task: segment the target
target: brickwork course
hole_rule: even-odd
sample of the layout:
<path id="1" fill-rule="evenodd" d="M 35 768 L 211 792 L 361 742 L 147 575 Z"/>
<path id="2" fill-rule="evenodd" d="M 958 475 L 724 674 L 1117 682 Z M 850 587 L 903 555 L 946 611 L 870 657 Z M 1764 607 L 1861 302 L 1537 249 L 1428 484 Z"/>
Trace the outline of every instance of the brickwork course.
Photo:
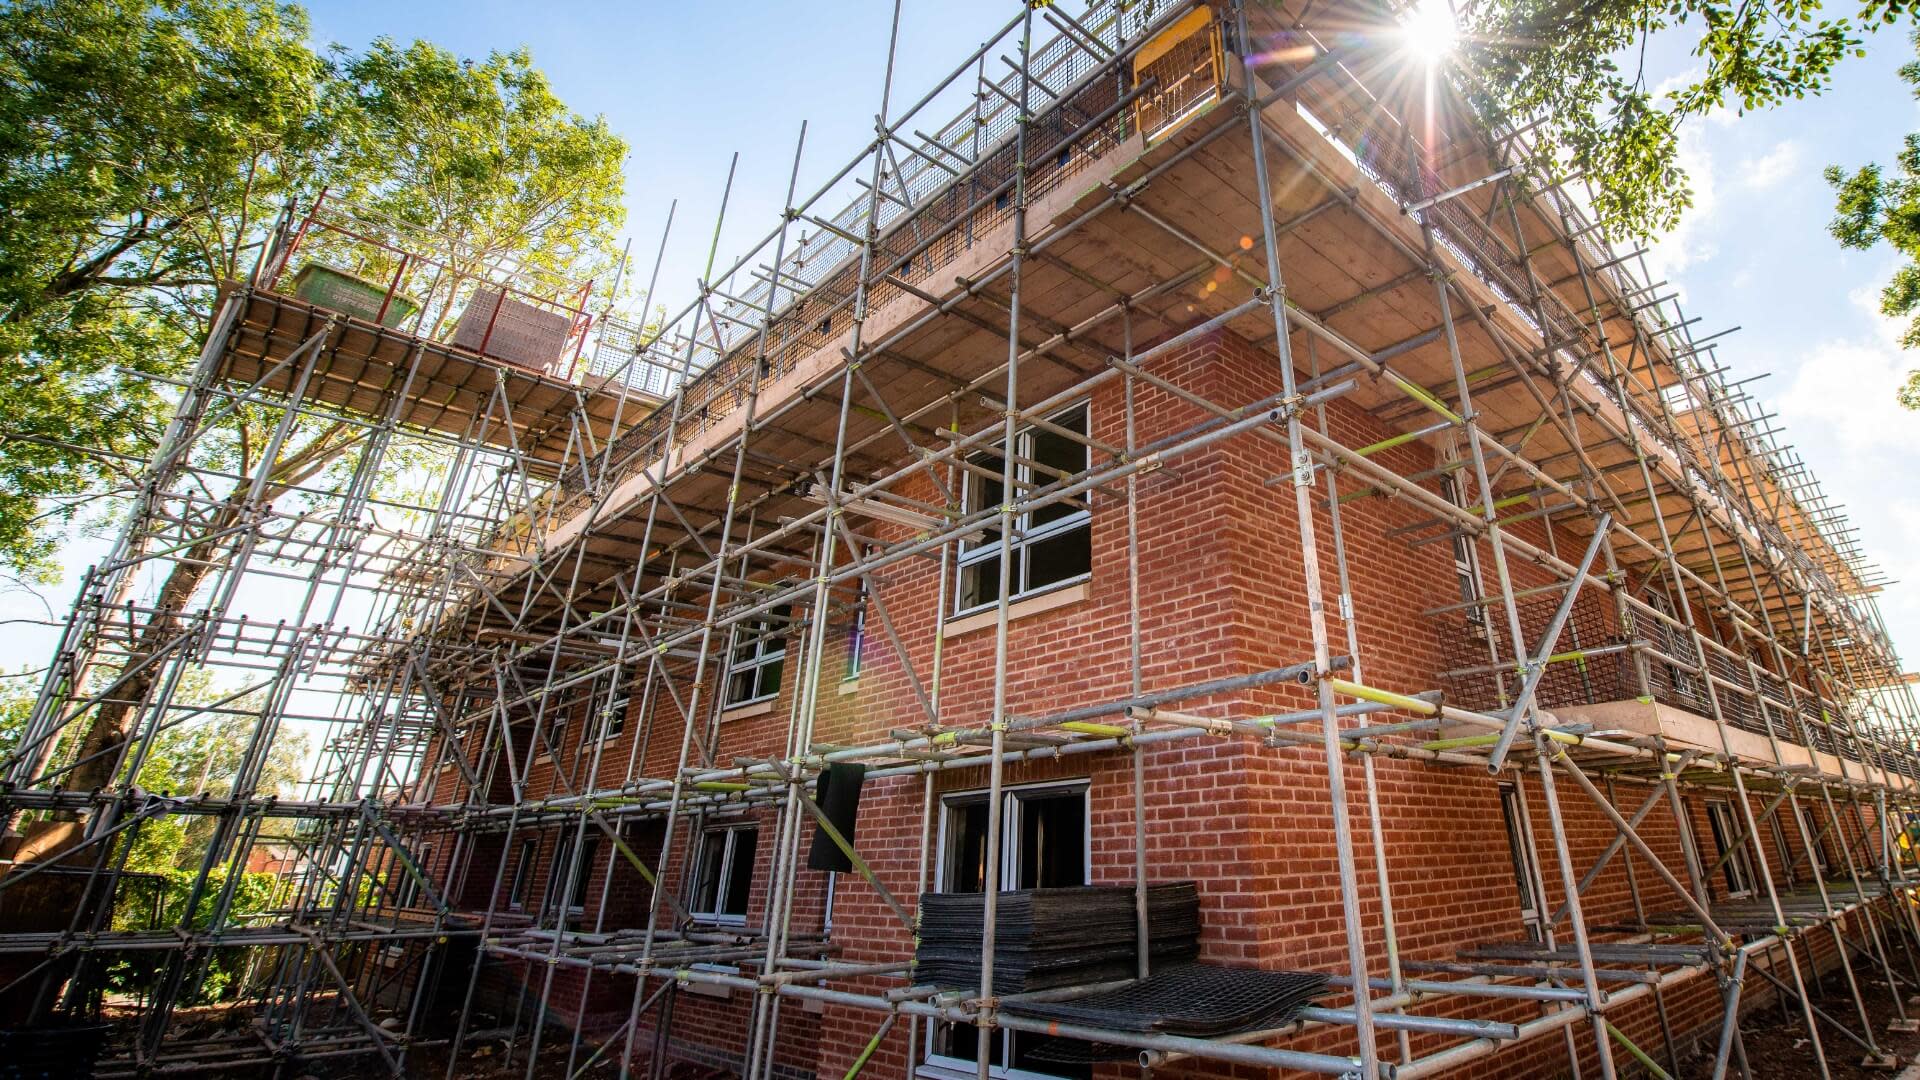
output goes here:
<path id="1" fill-rule="evenodd" d="M 248 281 L 235 282 L 115 555 L 88 577 L 27 729 L 0 802 L 20 823 L 0 909 L 60 913 L 0 928 L 0 1015 L 38 1024 L 81 1015 L 115 956 L 147 956 L 154 987 L 101 1052 L 104 1073 L 346 1067 L 409 1075 L 1067 1080 L 1128 1074 L 1426 1076 L 1755 1075 L 1738 1021 L 1764 1014 L 1796 1028 L 1809 1068 L 1902 1061 L 1884 1023 L 1920 985 L 1912 822 L 1920 803 L 1920 710 L 1873 602 L 1879 581 L 1810 474 L 1727 378 L 1738 344 L 1704 328 L 1591 222 L 1571 180 L 1542 174 L 1530 131 L 1474 114 L 1471 65 L 1423 55 L 1386 7 L 1218 2 L 1022 9 L 943 82 L 889 75 L 872 145 L 815 191 L 799 165 L 788 208 L 755 249 L 711 269 L 684 310 L 639 327 L 552 283 L 460 272 L 327 202 L 289 208 Z M 1011 962 L 999 905 L 1011 890 L 1183 882 L 1199 893 L 1198 961 L 1228 984 L 1253 969 L 1322 973 L 1327 992 L 1273 1028 L 1203 1035 L 1035 1020 L 1018 992 L 932 982 L 914 961 L 924 894 L 980 892 L 987 907 L 980 967 Z M 292 506 L 192 453 L 222 412 L 241 406 L 363 429 L 345 483 Z M 142 741 L 204 709 L 174 691 L 191 667 L 250 672 L 259 735 L 230 786 L 178 794 L 133 787 Z M 194 884 L 204 914 L 139 925 L 115 857 L 153 819 L 194 815 L 214 822 Z M 65 787 L 101 667 L 149 669 L 109 786 Z M 420 309 L 395 326 L 297 294 L 298 271 L 354 247 Z M 570 322 L 566 351 L 547 363 L 489 347 L 468 307 L 505 298 Z M 316 777 L 298 797 L 264 798 L 252 786 L 273 739 L 317 723 L 326 736 Z M 187 1011 L 220 956 L 243 956 L 244 1028 L 208 1037 Z M 142 590 L 157 568 L 192 558 L 213 568 L 201 589 L 171 606 Z M 281 890 L 266 910 L 240 910 L 227 883 L 238 866 L 266 866 Z M 864 769 L 856 812 L 827 827 L 822 778 Z M 1159 971 L 1144 917 L 1122 945 L 1133 980 Z M 1105 974 L 1045 994 L 1063 1001 L 1111 987 Z"/>

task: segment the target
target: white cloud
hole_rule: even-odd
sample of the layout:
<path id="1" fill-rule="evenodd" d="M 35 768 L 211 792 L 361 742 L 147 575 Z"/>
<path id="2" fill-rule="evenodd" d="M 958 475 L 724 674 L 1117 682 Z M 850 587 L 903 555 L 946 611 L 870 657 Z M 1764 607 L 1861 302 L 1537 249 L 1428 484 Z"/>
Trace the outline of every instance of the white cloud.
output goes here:
<path id="1" fill-rule="evenodd" d="M 1796 173 L 1803 157 L 1803 148 L 1797 140 L 1785 139 L 1759 158 L 1749 157 L 1741 161 L 1737 180 L 1744 187 L 1753 191 L 1763 191 L 1773 188 Z"/>
<path id="2" fill-rule="evenodd" d="M 1920 433 L 1920 418 L 1900 406 L 1895 395 L 1908 370 L 1916 365 L 1916 357 L 1902 353 L 1897 344 L 1882 338 L 1835 339 L 1820 343 L 1802 363 L 1778 406 L 1789 425 L 1818 424 L 1849 454 L 1906 458 L 1915 435 Z"/>
<path id="3" fill-rule="evenodd" d="M 1878 286 L 1863 286 L 1849 294 L 1857 319 L 1834 320 L 1865 330 L 1850 336 L 1829 338 L 1804 355 L 1782 393 L 1768 402 L 1786 424 L 1789 440 L 1803 447 L 1826 492 L 1859 525 L 1869 561 L 1878 563 L 1887 577 L 1899 583 L 1879 596 L 1882 612 L 1895 630 L 1894 642 L 1910 665 L 1920 646 L 1920 640 L 1899 631 L 1920 624 L 1920 480 L 1916 480 L 1912 442 L 1920 432 L 1920 417 L 1898 405 L 1895 393 L 1910 369 L 1920 365 L 1920 357 L 1899 346 L 1900 323 L 1878 313 Z"/>
<path id="4" fill-rule="evenodd" d="M 1687 175 L 1693 198 L 1692 206 L 1684 213 L 1678 226 L 1654 242 L 1649 248 L 1648 265 L 1653 280 L 1667 279 L 1677 281 L 1680 274 L 1690 267 L 1712 258 L 1719 250 L 1713 239 L 1715 212 L 1719 201 L 1714 159 L 1707 147 L 1704 124 L 1692 121 L 1681 128 L 1678 139 L 1677 162 Z"/>

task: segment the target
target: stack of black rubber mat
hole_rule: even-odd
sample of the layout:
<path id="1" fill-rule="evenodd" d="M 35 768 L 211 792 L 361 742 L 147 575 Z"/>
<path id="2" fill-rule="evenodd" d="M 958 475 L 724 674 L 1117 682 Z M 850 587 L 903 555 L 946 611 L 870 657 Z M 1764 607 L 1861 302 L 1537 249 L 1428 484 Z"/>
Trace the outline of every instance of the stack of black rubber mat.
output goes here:
<path id="1" fill-rule="evenodd" d="M 1329 991 L 1328 979 L 1320 973 L 1224 967 L 1198 963 L 1175 963 L 1153 968 L 1147 981 L 1050 1002 L 1004 1001 L 1003 1012 L 1061 1023 L 1137 1033 L 1211 1037 L 1284 1026 L 1301 1010 Z M 1139 1051 L 1122 1045 L 1048 1037 L 1028 1049 L 1034 1059 L 1065 1063 L 1129 1059 Z"/>
<path id="2" fill-rule="evenodd" d="M 1136 971 L 1136 921 L 1133 886 L 1093 886 L 1001 892 L 997 903 L 994 993 L 1013 994 L 1054 987 L 1129 978 Z M 946 987 L 979 987 L 984 894 L 928 894 L 920 897 L 920 935 L 916 956 L 918 981 Z M 1156 963 L 1190 960 L 1196 953 L 1200 927 L 1197 888 L 1191 881 L 1154 884 L 1148 887 L 1148 914 L 1151 955 Z"/>

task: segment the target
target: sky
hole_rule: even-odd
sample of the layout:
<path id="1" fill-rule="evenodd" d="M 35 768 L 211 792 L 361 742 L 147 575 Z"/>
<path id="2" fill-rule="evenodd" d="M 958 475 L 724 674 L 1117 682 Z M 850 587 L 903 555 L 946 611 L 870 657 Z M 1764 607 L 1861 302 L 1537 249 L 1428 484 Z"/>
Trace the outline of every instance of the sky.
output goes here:
<path id="1" fill-rule="evenodd" d="M 1690 125 L 1683 134 L 1683 160 L 1692 176 L 1696 205 L 1679 228 L 1652 248 L 1654 279 L 1670 279 L 1705 335 L 1738 325 L 1719 353 L 1734 380 L 1767 373 L 1747 387 L 1762 400 L 1837 503 L 1845 504 L 1868 556 L 1897 581 L 1881 597 L 1883 611 L 1909 670 L 1920 665 L 1920 414 L 1901 411 L 1893 397 L 1905 371 L 1920 361 L 1897 344 L 1898 327 L 1877 314 L 1877 292 L 1898 262 L 1890 251 L 1844 252 L 1826 232 L 1833 201 L 1821 169 L 1891 160 L 1905 134 L 1920 129 L 1920 108 L 1895 72 L 1914 52 L 1896 31 L 1872 41 L 1867 59 L 1848 62 L 1829 94 L 1752 116 L 1716 115 Z M 872 136 L 884 71 L 891 5 L 883 0 L 819 0 L 800 18 L 782 3 L 642 4 L 312 0 L 309 7 L 316 44 L 360 48 L 376 36 L 424 37 L 465 56 L 525 45 L 564 101 L 581 113 L 602 115 L 630 145 L 626 200 L 634 280 L 644 287 L 670 206 L 678 201 L 657 297 L 673 311 L 690 298 L 713 241 L 731 156 L 741 154 L 717 245 L 722 265 L 776 227 L 801 124 L 808 124 L 799 185 L 804 194 L 855 155 Z M 1013 2 L 936 4 L 907 0 L 902 9 L 895 92 L 919 95 L 1019 9 Z M 0 659 L 10 668 L 44 663 L 54 631 L 33 623 L 65 608 L 76 574 L 105 550 L 98 542 L 76 542 L 68 553 L 69 578 L 38 597 L 0 593 Z M 1672 77 L 1688 70 L 1688 56 L 1656 50 L 1652 70 Z"/>

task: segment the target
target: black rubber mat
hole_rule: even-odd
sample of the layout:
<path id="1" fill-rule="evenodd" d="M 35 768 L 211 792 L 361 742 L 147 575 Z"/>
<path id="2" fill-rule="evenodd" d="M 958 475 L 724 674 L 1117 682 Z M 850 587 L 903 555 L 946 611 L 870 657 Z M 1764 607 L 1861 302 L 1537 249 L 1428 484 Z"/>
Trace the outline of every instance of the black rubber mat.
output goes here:
<path id="1" fill-rule="evenodd" d="M 1156 967 L 1147 980 L 1119 988 L 1054 1002 L 1004 1002 L 1005 1012 L 1041 1019 L 1133 1032 L 1209 1037 L 1283 1025 L 1301 1008 L 1329 992 L 1326 977 L 1320 973 L 1225 967 L 1197 962 Z"/>
<path id="2" fill-rule="evenodd" d="M 1136 952 L 1134 894 L 1131 885 L 1006 891 L 998 897 L 996 923 L 994 992 L 1004 994 L 1129 977 L 1134 973 Z M 940 986 L 973 987 L 979 986 L 984 895 L 977 894 L 924 894 L 920 899 L 920 934 L 916 954 L 918 980 Z M 1149 885 L 1148 918 L 1151 954 L 1158 960 L 1183 961 L 1196 955 L 1200 928 L 1197 889 L 1191 881 Z"/>

